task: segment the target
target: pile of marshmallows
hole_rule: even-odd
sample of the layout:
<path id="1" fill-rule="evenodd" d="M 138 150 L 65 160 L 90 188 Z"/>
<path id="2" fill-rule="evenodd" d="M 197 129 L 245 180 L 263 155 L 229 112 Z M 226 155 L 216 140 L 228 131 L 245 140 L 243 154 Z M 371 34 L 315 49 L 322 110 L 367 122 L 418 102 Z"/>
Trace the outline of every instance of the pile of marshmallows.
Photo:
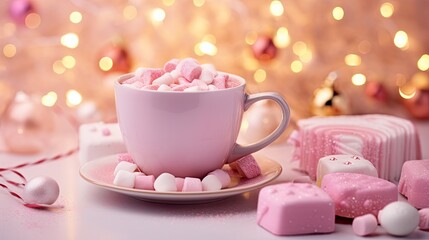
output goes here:
<path id="1" fill-rule="evenodd" d="M 162 69 L 156 68 L 139 68 L 135 71 L 134 76 L 122 82 L 123 86 L 145 90 L 170 91 L 197 92 L 200 91 L 211 91 L 239 86 L 240 82 L 234 79 L 230 79 L 228 74 L 222 73 L 218 73 L 213 64 L 199 64 L 197 60 L 192 58 L 186 58 L 181 60 L 177 59 L 173 59 L 165 63 L 164 67 Z"/>
<path id="2" fill-rule="evenodd" d="M 213 191 L 217 191 L 228 187 L 231 182 L 231 175 L 237 172 L 240 177 L 251 178 L 258 177 L 261 173 L 260 168 L 253 156 L 249 155 L 242 158 L 229 165 L 234 172 L 226 171 L 222 169 L 217 169 L 211 172 L 201 180 L 201 179 L 193 177 L 187 177 L 183 178 L 177 177 L 169 173 L 163 173 L 156 177 L 152 175 L 148 175 L 138 170 L 137 166 L 133 161 L 131 157 L 128 153 L 117 154 L 118 163 L 114 171 L 115 178 L 114 179 L 113 184 L 118 186 L 146 190 L 154 190 L 160 192 L 190 192 Z"/>

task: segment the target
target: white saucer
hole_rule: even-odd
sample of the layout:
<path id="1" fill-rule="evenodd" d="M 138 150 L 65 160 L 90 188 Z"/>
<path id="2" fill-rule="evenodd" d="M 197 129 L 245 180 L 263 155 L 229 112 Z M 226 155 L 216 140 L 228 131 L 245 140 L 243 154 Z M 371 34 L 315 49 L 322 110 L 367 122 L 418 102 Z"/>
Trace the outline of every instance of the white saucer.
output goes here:
<path id="1" fill-rule="evenodd" d="M 192 192 L 158 192 L 150 190 L 144 190 L 122 187 L 113 185 L 113 172 L 117 164 L 117 160 L 116 155 L 110 155 L 110 156 L 99 158 L 85 163 L 80 169 L 80 173 L 81 177 L 90 183 L 108 190 L 121 193 L 127 195 L 146 201 L 154 202 L 182 204 L 211 202 L 246 192 L 262 187 L 272 181 L 281 174 L 282 168 L 278 163 L 265 157 L 257 155 L 254 156 L 261 169 L 261 175 L 253 179 L 237 178 L 233 178 L 232 186 L 218 191 Z"/>

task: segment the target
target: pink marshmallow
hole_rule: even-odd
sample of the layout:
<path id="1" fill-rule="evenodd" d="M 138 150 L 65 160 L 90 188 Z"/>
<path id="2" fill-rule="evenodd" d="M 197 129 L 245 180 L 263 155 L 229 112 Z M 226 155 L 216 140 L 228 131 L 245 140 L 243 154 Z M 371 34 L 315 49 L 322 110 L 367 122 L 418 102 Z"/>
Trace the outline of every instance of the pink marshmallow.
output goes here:
<path id="1" fill-rule="evenodd" d="M 219 89 L 225 89 L 226 87 L 226 83 L 229 77 L 228 75 L 224 74 L 217 74 L 219 75 L 215 76 L 212 82 L 212 86 L 213 85 Z"/>
<path id="2" fill-rule="evenodd" d="M 418 209 L 423 208 L 429 208 L 429 160 L 412 160 L 404 163 L 402 167 L 401 175 L 398 187 L 400 193 L 406 196 L 409 203 Z"/>
<path id="3" fill-rule="evenodd" d="M 231 178 L 229 174 L 225 171 L 221 169 L 217 169 L 213 171 L 207 174 L 209 175 L 213 175 L 217 177 L 220 181 L 222 186 L 222 188 L 226 188 L 231 182 Z"/>
<path id="4" fill-rule="evenodd" d="M 359 236 L 366 236 L 371 234 L 375 232 L 377 228 L 378 223 L 376 217 L 371 214 L 367 214 L 365 215 L 354 218 L 352 225 L 352 228 L 355 234 Z"/>
<path id="5" fill-rule="evenodd" d="M 176 69 L 177 64 L 181 61 L 178 59 L 172 59 L 170 60 L 164 64 L 163 70 L 166 72 L 171 72 Z"/>
<path id="6" fill-rule="evenodd" d="M 121 154 L 117 154 L 117 161 L 119 162 L 124 161 L 132 163 L 134 163 L 134 162 L 130 154 L 128 153 L 119 153 Z"/>
<path id="7" fill-rule="evenodd" d="M 419 224 L 419 228 L 423 230 L 429 230 L 429 208 L 425 208 L 418 211 L 420 218 Z"/>
<path id="8" fill-rule="evenodd" d="M 140 81 L 141 81 L 146 85 L 150 85 L 156 79 L 160 77 L 164 74 L 164 71 L 160 69 L 152 68 L 146 68 L 148 69 L 144 69 L 142 73 L 141 72 Z"/>
<path id="9" fill-rule="evenodd" d="M 183 77 L 190 81 L 194 81 L 192 80 L 197 79 L 200 77 L 202 70 L 201 66 L 198 63 L 195 59 L 188 58 L 181 60 L 177 67 Z"/>
<path id="10" fill-rule="evenodd" d="M 257 209 L 257 224 L 275 235 L 294 235 L 307 234 L 326 233 L 333 232 L 335 228 L 335 210 L 333 201 L 326 193 L 316 186 L 308 183 L 283 183 L 262 188 L 259 194 Z"/>
<path id="11" fill-rule="evenodd" d="M 230 78 L 226 81 L 226 88 L 231 88 L 236 87 L 240 85 L 240 82 L 236 80 L 234 80 Z"/>
<path id="12" fill-rule="evenodd" d="M 143 175 L 139 175 L 135 177 L 135 182 L 134 187 L 137 189 L 150 190 L 154 190 L 154 187 L 155 177 L 152 175 L 147 176 Z"/>
<path id="13" fill-rule="evenodd" d="M 199 178 L 187 177 L 184 180 L 184 182 L 182 190 L 184 192 L 199 192 L 203 190 L 203 188 L 201 180 Z"/>
<path id="14" fill-rule="evenodd" d="M 370 213 L 375 215 L 388 204 L 398 200 L 398 194 L 396 185 L 386 180 L 362 174 L 352 173 L 344 173 L 338 172 L 325 175 L 322 181 L 321 188 L 328 193 L 335 203 L 336 215 L 349 218 L 352 218 Z"/>
<path id="15" fill-rule="evenodd" d="M 178 177 L 176 177 L 175 180 L 176 185 L 177 189 L 177 191 L 182 191 L 184 184 L 184 178 Z"/>
<path id="16" fill-rule="evenodd" d="M 231 168 L 237 170 L 239 174 L 243 177 L 250 178 L 248 179 L 253 178 L 260 175 L 261 174 L 261 170 L 258 164 L 255 159 L 252 155 L 248 155 L 230 164 Z"/>

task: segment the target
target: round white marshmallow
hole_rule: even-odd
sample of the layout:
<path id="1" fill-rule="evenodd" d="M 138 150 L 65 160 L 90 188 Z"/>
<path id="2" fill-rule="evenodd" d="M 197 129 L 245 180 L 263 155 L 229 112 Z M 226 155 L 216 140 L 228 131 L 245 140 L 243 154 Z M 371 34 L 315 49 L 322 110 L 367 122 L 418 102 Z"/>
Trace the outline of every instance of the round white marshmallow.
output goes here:
<path id="1" fill-rule="evenodd" d="M 137 165 L 129 162 L 124 161 L 120 161 L 115 168 L 114 173 L 115 177 L 120 170 L 123 170 L 129 172 L 133 172 L 137 169 Z"/>
<path id="2" fill-rule="evenodd" d="M 414 231 L 417 227 L 419 223 L 420 217 L 418 211 L 411 205 L 406 202 L 395 201 L 387 205 L 379 212 L 378 216 L 378 220 L 380 224 L 386 231 L 388 233 L 395 236 L 405 236 L 409 234 Z"/>
<path id="3" fill-rule="evenodd" d="M 154 183 L 154 188 L 156 191 L 165 192 L 176 192 L 177 190 L 177 188 L 175 178 L 176 177 L 169 173 L 163 173 L 157 177 Z"/>
<path id="4" fill-rule="evenodd" d="M 131 172 L 124 170 L 119 170 L 116 174 L 114 179 L 113 184 L 118 186 L 130 188 L 134 188 L 135 181 L 135 177 L 136 175 L 132 172 Z"/>
<path id="5" fill-rule="evenodd" d="M 208 175 L 202 180 L 203 190 L 204 191 L 217 191 L 221 189 L 222 188 L 222 184 L 220 180 L 214 175 Z"/>

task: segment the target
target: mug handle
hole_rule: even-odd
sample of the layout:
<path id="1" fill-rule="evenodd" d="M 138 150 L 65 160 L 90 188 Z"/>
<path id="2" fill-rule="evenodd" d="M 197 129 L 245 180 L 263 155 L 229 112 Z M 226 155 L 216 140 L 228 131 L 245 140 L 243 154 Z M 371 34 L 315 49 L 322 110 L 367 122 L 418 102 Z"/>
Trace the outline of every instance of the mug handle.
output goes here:
<path id="1" fill-rule="evenodd" d="M 242 146 L 236 143 L 228 159 L 227 158 L 227 163 L 230 163 L 243 157 L 259 150 L 267 146 L 278 138 L 284 131 L 289 124 L 290 116 L 290 110 L 288 105 L 284 99 L 277 93 L 273 92 L 266 92 L 264 93 L 260 93 L 249 95 L 246 94 L 246 99 L 244 103 L 244 111 L 247 111 L 250 106 L 254 103 L 261 100 L 267 99 L 275 101 L 281 108 L 282 112 L 282 119 L 279 125 L 272 133 L 261 140 L 255 143 L 246 146 Z"/>

